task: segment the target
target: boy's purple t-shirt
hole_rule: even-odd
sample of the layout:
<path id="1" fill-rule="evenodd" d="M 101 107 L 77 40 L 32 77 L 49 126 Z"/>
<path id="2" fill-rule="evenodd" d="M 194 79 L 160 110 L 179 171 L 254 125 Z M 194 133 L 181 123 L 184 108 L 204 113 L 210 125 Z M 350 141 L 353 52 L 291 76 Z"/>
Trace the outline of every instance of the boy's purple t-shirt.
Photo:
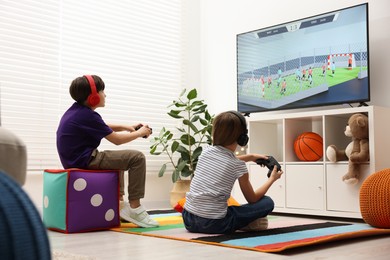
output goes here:
<path id="1" fill-rule="evenodd" d="M 103 120 L 99 114 L 88 107 L 81 105 L 76 102 L 65 112 L 61 119 L 57 132 L 57 150 L 62 164 L 64 168 L 87 168 L 92 152 L 100 145 L 101 139 L 112 133 L 113 131 Z"/>

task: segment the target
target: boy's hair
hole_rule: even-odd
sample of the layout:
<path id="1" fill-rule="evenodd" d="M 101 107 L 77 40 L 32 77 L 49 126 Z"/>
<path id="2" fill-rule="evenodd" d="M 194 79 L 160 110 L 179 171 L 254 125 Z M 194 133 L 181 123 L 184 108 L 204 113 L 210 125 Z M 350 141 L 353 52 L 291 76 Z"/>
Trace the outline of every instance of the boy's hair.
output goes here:
<path id="1" fill-rule="evenodd" d="M 70 86 L 69 91 L 72 98 L 77 102 L 81 104 L 83 104 L 91 93 L 91 88 L 88 81 L 86 77 L 82 76 L 73 80 Z M 96 86 L 96 90 L 97 92 L 101 91 L 105 89 L 105 85 L 103 81 L 99 76 L 95 75 L 91 75 L 94 80 Z"/>
<path id="2" fill-rule="evenodd" d="M 213 145 L 218 145 L 225 146 L 230 145 L 237 141 L 239 137 L 245 130 L 239 117 L 230 112 L 223 112 L 217 115 L 213 121 L 212 135 L 213 137 Z"/>

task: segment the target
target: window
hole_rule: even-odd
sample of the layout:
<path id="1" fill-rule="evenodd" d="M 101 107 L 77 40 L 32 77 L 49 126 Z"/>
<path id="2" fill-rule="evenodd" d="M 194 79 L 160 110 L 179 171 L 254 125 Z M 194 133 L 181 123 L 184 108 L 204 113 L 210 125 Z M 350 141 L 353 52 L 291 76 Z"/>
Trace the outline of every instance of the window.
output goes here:
<path id="1" fill-rule="evenodd" d="M 146 123 L 152 127 L 154 134 L 158 134 L 162 126 L 174 127 L 174 122 L 167 114 L 167 107 L 180 91 L 183 79 L 183 44 L 180 0 L 79 1 L 75 0 L 59 1 L 0 1 L 0 93 L 1 125 L 17 134 L 26 144 L 28 152 L 28 172 L 41 171 L 46 168 L 62 168 L 57 153 L 55 142 L 55 134 L 59 120 L 65 111 L 73 102 L 68 91 L 69 85 L 74 78 L 87 74 L 95 74 L 101 76 L 106 85 L 106 107 L 97 109 L 107 123 L 125 124 Z M 143 151 L 147 157 L 149 171 L 157 171 L 166 160 L 163 156 L 153 156 L 149 154 L 150 141 L 142 138 L 118 147 L 103 140 L 100 149 L 135 149 Z"/>

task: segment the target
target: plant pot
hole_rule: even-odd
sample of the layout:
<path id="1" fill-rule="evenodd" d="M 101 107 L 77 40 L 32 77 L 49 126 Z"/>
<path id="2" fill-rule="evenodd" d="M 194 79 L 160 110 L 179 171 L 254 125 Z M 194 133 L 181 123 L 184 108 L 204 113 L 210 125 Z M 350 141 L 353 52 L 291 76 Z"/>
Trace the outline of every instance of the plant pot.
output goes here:
<path id="1" fill-rule="evenodd" d="M 173 208 L 177 205 L 178 201 L 185 197 L 187 191 L 188 192 L 189 191 L 191 180 L 177 180 L 173 185 L 173 187 L 170 193 L 170 204 L 172 207 Z"/>

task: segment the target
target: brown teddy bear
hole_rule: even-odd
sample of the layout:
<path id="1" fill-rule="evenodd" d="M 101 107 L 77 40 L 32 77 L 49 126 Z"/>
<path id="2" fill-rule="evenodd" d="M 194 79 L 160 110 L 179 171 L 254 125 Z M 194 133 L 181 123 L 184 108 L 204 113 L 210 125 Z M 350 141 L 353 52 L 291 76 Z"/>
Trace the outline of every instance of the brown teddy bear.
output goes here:
<path id="1" fill-rule="evenodd" d="M 347 184 L 354 184 L 358 183 L 359 179 L 360 171 L 360 163 L 369 161 L 369 152 L 368 129 L 368 118 L 365 114 L 357 113 L 351 116 L 348 121 L 344 134 L 347 136 L 352 138 L 352 140 L 344 150 L 339 150 L 335 145 L 331 145 L 327 147 L 326 153 L 327 157 L 330 161 L 335 162 L 345 160 L 349 160 L 348 168 L 348 172 L 341 179 Z"/>

